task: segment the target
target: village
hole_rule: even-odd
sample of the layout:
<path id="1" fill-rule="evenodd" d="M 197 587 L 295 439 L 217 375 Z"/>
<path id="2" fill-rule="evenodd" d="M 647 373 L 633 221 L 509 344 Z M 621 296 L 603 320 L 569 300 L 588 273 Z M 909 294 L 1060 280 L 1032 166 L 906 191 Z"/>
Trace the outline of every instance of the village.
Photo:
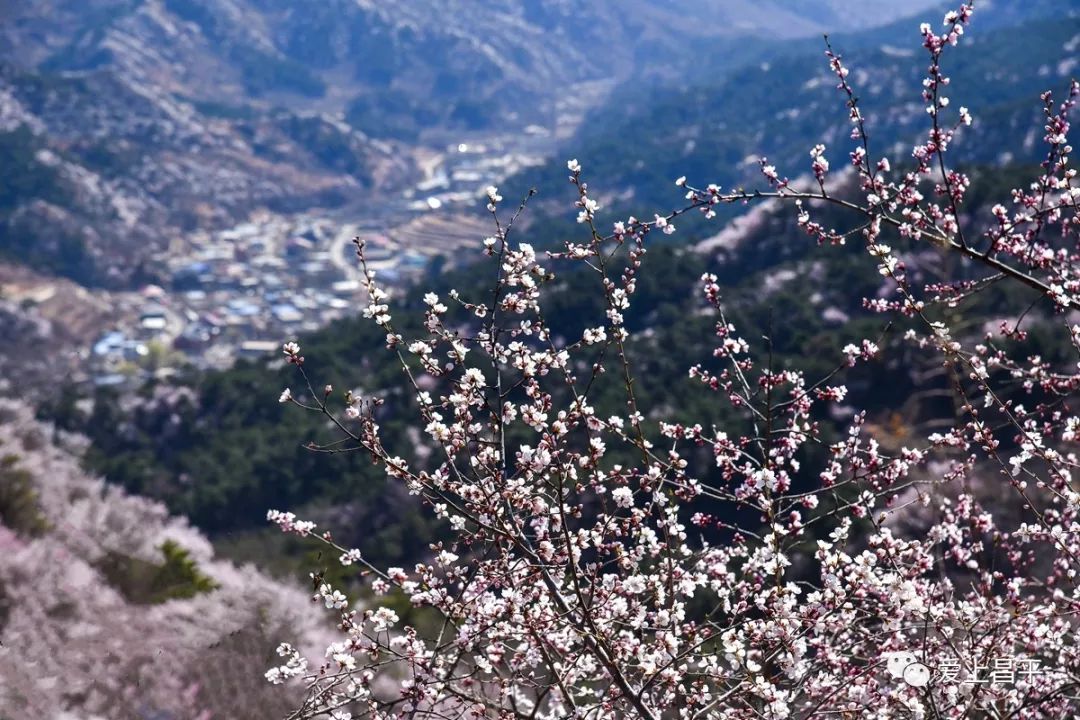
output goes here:
<path id="1" fill-rule="evenodd" d="M 357 313 L 365 300 L 353 238 L 363 238 L 367 265 L 388 288 L 404 288 L 435 268 L 452 267 L 474 256 L 463 249 L 476 247 L 494 228 L 484 210 L 484 187 L 542 160 L 547 133 L 538 127 L 523 137 L 450 143 L 444 152 L 431 153 L 422 165 L 422 177 L 399 196 L 333 210 L 284 215 L 260 208 L 236 226 L 215 232 L 197 231 L 158 258 L 164 275 L 171 279 L 169 286 L 149 285 L 125 298 L 119 310 L 120 320 L 100 335 L 86 353 L 86 380 L 98 386 L 131 386 L 152 377 L 164 379 L 185 367 L 223 368 L 242 358 L 258 358 L 277 351 L 284 339 L 298 337 L 340 317 Z"/>

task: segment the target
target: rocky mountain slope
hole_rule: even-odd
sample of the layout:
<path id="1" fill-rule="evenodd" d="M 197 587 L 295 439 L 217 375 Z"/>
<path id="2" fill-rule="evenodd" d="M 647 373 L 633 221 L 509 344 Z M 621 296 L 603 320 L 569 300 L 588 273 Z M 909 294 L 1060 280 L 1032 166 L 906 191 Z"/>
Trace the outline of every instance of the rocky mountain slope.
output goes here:
<path id="1" fill-rule="evenodd" d="M 0 221 L 3 225 L 0 249 L 6 256 L 89 283 L 122 286 L 154 272 L 147 263 L 194 228 L 226 227 L 261 206 L 284 212 L 320 205 L 339 203 L 357 190 L 390 187 L 410 170 L 409 158 L 323 114 L 276 111 L 248 119 L 231 119 L 200 112 L 193 105 L 104 69 L 73 75 L 24 70 L 9 64 L 0 66 L 0 158 L 20 172 L 1 181 Z"/>

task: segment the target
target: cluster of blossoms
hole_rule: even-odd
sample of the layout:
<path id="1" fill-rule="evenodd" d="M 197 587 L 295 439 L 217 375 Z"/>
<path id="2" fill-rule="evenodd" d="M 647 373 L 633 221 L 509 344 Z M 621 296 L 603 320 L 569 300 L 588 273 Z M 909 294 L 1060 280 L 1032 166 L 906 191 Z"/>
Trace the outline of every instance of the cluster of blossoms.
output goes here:
<path id="1" fill-rule="evenodd" d="M 1069 405 L 1080 385 L 1078 365 L 1025 356 L 1019 318 L 981 336 L 951 328 L 942 312 L 1000 279 L 1020 284 L 1049 302 L 1051 321 L 1080 304 L 1080 192 L 1069 164 L 1068 114 L 1080 90 L 1075 82 L 1059 106 L 1045 95 L 1047 157 L 1039 180 L 994 211 L 991 226 L 980 238 L 966 236 L 960 214 L 969 180 L 944 162 L 955 131 L 972 120 L 965 108 L 948 127 L 941 57 L 959 38 L 973 11 L 966 5 L 945 17 L 946 33 L 921 32 L 932 63 L 923 89 L 931 127 L 902 171 L 873 156 L 848 69 L 830 47 L 827 57 L 847 104 L 855 148 L 849 153 L 859 200 L 831 192 L 824 145 L 810 151 L 816 191 L 801 191 L 763 160 L 767 192 L 686 187 L 688 206 L 646 222 L 630 217 L 603 234 L 578 161 L 568 162 L 581 222 L 592 236 L 548 257 L 581 264 L 595 275 L 605 308 L 577 341 L 559 342 L 542 311 L 543 290 L 554 278 L 529 245 L 511 243 L 513 221 L 500 223 L 497 188 L 486 193 L 498 232 L 484 247 L 498 265 L 494 291 L 480 304 L 451 295 L 473 324 L 468 331 L 448 326 L 449 309 L 434 293 L 425 296 L 425 337 L 405 341 L 396 333 L 384 293 L 368 271 L 369 316 L 382 327 L 410 386 L 431 452 L 414 466 L 385 447 L 371 414 L 342 423 L 322 399 L 307 407 L 321 412 L 450 526 L 454 539 L 411 568 L 380 569 L 323 535 L 347 566 L 360 566 L 375 598 L 392 593 L 441 620 L 433 632 L 405 624 L 390 607 L 351 608 L 339 591 L 323 583 L 316 597 L 339 614 L 343 637 L 309 673 L 293 655 L 272 679 L 301 674 L 309 695 L 297 718 L 352 713 L 370 717 L 645 718 L 934 717 L 1052 718 L 1074 716 L 1080 667 L 1075 618 L 1080 607 L 1080 496 L 1071 483 L 1079 421 Z M 880 337 L 849 344 L 834 358 L 836 370 L 817 379 L 761 361 L 727 316 L 716 276 L 702 277 L 703 306 L 716 315 L 715 367 L 691 367 L 689 375 L 744 420 L 735 428 L 648 421 L 636 398 L 624 316 L 633 301 L 650 231 L 672 232 L 675 216 L 696 210 L 711 218 L 717 205 L 765 198 L 794 202 L 800 227 L 825 246 L 860 235 L 885 284 L 864 306 L 906 324 L 903 341 L 932 354 L 951 376 L 959 404 L 946 426 L 886 449 L 872 431 L 867 413 L 855 411 L 839 440 L 827 440 L 820 419 L 849 397 L 843 375 L 880 356 Z M 965 276 L 920 286 L 901 252 L 918 251 L 926 242 L 963 260 Z M 862 220 L 855 232 L 841 234 L 811 220 L 810 204 L 836 204 Z M 602 375 L 613 367 L 625 399 L 625 413 L 604 417 L 593 404 Z M 285 513 L 270 514 L 283 530 L 309 535 L 314 528 Z M 1040 671 L 987 676 L 1007 659 Z M 1080 327 L 1064 328 L 1080 354 Z M 897 671 L 887 658 L 911 656 Z M 884 242 L 885 231 L 896 234 L 897 250 Z"/>

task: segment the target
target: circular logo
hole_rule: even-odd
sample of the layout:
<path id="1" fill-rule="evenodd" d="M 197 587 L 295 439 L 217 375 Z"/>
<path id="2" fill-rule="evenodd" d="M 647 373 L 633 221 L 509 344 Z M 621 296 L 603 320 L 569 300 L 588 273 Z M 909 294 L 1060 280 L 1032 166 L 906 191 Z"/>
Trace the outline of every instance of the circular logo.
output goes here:
<path id="1" fill-rule="evenodd" d="M 924 687 L 929 683 L 931 676 L 931 671 L 927 666 L 920 662 L 914 662 L 904 668 L 902 676 L 904 681 L 908 684 L 914 687 Z"/>

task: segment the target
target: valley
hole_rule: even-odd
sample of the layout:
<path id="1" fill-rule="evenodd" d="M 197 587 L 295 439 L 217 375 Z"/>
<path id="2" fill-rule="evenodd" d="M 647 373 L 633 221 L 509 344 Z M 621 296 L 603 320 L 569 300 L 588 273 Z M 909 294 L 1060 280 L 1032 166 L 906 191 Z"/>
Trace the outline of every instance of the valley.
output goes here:
<path id="1" fill-rule="evenodd" d="M 481 190 L 558 160 L 621 83 L 634 79 L 655 85 L 674 82 L 704 56 L 718 70 L 739 64 L 746 41 L 769 35 L 806 38 L 827 27 L 861 28 L 919 6 L 876 9 L 880 17 L 842 12 L 833 2 L 788 9 L 769 2 L 770 20 L 741 3 L 634 3 L 633 11 L 610 1 L 575 8 L 554 0 L 489 0 L 478 13 L 469 3 L 427 1 L 394 8 L 376 3 L 333 0 L 308 13 L 283 0 L 97 0 L 76 5 L 11 0 L 0 25 L 0 163 L 17 170 L 0 183 L 0 265 L 33 275 L 33 293 L 18 284 L 0 283 L 0 306 L 22 328 L 5 360 L 27 382 L 11 385 L 36 396 L 48 389 L 30 378 L 47 375 L 77 384 L 134 387 L 148 378 L 167 378 L 186 368 L 220 368 L 355 311 L 358 298 L 351 238 L 363 236 L 384 280 L 397 288 L 470 257 L 460 249 L 490 233 Z M 83 287 L 108 309 L 63 332 L 50 332 L 83 303 L 56 290 L 70 280 Z"/>
<path id="2" fill-rule="evenodd" d="M 527 132 L 504 135 L 464 133 L 442 149 L 418 148 L 412 183 L 400 192 L 369 192 L 336 208 L 313 208 L 297 213 L 280 213 L 263 207 L 229 228 L 191 232 L 148 260 L 151 273 L 172 279 L 166 287 L 151 283 L 135 293 L 116 294 L 118 317 L 97 330 L 84 367 L 72 380 L 100 385 L 137 385 L 150 377 L 167 378 L 185 364 L 200 368 L 226 368 L 237 358 L 250 358 L 278 352 L 282 341 L 317 329 L 336 319 L 355 314 L 362 303 L 361 272 L 352 238 L 360 237 L 366 242 L 368 263 L 388 288 L 405 288 L 436 268 L 451 268 L 474 259 L 479 240 L 494 230 L 484 206 L 484 187 L 544 161 L 553 151 L 556 132 L 535 126 Z"/>

